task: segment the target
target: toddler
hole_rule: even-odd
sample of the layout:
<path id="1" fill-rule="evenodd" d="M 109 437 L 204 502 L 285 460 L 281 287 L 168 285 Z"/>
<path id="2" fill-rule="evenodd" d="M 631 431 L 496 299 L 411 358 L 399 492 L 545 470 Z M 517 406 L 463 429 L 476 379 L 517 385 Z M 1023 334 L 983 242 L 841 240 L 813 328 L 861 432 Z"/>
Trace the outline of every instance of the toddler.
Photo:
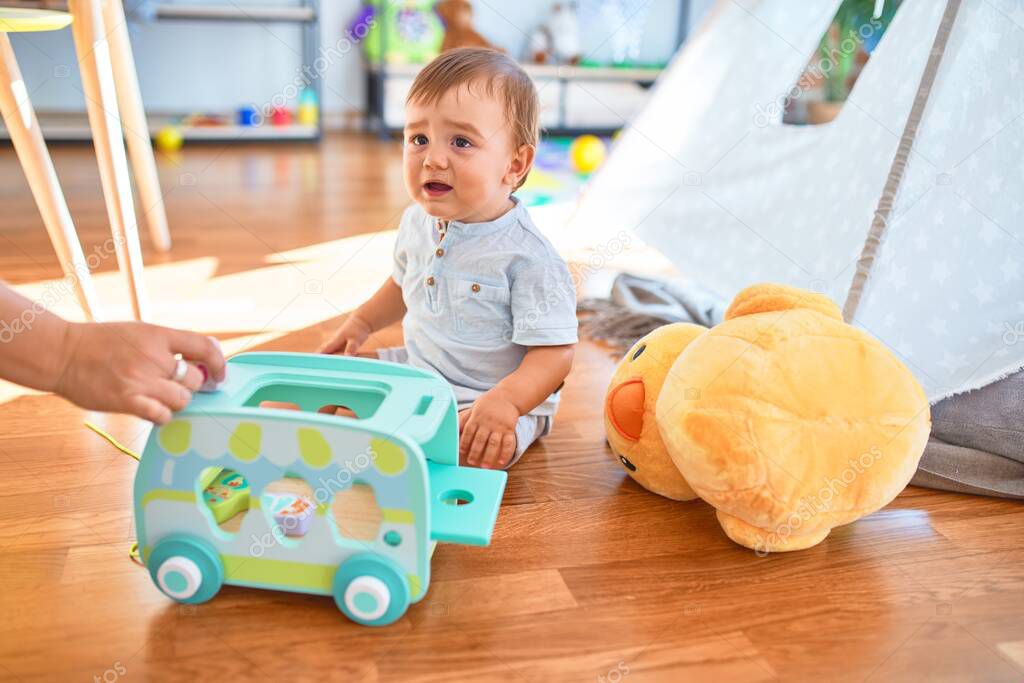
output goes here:
<path id="1" fill-rule="evenodd" d="M 372 297 L 349 316 L 321 352 L 355 355 L 370 334 L 402 318 L 405 346 L 378 350 L 377 358 L 434 370 L 452 383 L 459 406 L 460 456 L 464 463 L 487 468 L 506 468 L 514 464 L 532 442 L 550 432 L 561 386 L 571 367 L 577 335 L 575 290 L 566 264 L 533 224 L 528 213 L 512 193 L 523 184 L 532 166 L 538 140 L 538 103 L 536 90 L 526 73 L 508 56 L 490 49 L 464 48 L 445 52 L 419 72 L 407 97 L 404 136 L 404 183 L 414 203 L 402 215 L 395 249 L 393 274 Z"/>

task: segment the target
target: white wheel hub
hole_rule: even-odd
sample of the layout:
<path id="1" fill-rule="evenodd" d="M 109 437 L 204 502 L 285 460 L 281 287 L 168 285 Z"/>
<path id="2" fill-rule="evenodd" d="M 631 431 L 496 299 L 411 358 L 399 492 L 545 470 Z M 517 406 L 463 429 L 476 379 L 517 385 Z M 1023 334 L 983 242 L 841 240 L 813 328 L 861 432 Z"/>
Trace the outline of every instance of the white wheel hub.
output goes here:
<path id="1" fill-rule="evenodd" d="M 187 557 L 179 556 L 172 556 L 162 563 L 157 573 L 157 580 L 160 587 L 168 596 L 178 600 L 188 599 L 197 593 L 202 583 L 202 572 L 195 562 Z"/>
<path id="2" fill-rule="evenodd" d="M 390 592 L 386 584 L 378 578 L 371 576 L 359 576 L 350 582 L 345 591 L 344 597 L 345 605 L 352 614 L 364 620 L 373 621 L 384 615 L 390 604 Z"/>

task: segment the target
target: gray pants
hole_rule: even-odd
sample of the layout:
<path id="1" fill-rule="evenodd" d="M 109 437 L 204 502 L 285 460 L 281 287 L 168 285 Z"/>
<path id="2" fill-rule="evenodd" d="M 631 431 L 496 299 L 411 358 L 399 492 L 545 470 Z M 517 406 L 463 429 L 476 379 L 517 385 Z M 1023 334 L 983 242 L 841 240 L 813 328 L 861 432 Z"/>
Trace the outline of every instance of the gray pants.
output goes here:
<path id="1" fill-rule="evenodd" d="M 517 462 L 529 446 L 538 439 L 549 434 L 553 425 L 552 417 L 527 414 L 520 417 L 515 427 L 516 447 L 513 457 L 504 469 L 508 469 Z M 376 350 L 379 360 L 408 364 L 408 355 L 405 347 L 389 347 Z M 472 401 L 458 403 L 458 410 L 461 411 L 472 406 Z"/>
<path id="2" fill-rule="evenodd" d="M 1024 499 L 1024 370 L 975 391 L 942 400 L 932 406 L 932 433 L 917 472 L 910 484 L 958 492 L 1018 499 Z"/>

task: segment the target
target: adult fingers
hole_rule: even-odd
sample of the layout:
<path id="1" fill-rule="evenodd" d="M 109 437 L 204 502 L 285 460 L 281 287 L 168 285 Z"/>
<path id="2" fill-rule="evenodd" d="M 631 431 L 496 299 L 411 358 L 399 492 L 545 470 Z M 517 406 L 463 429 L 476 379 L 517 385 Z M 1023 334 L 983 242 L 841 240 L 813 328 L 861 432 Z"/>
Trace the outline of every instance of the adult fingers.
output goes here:
<path id="1" fill-rule="evenodd" d="M 180 353 L 186 359 L 203 363 L 209 373 L 218 381 L 223 381 L 225 369 L 225 360 L 218 343 L 213 338 L 191 332 L 171 329 L 171 344 L 173 353 Z"/>
<path id="2" fill-rule="evenodd" d="M 159 425 L 163 425 L 170 421 L 172 414 L 170 410 L 160 402 L 155 399 L 142 395 L 135 395 L 129 401 L 127 408 L 131 414 Z"/>
<path id="3" fill-rule="evenodd" d="M 192 392 L 181 384 L 171 380 L 158 380 L 149 384 L 146 388 L 145 393 L 150 397 L 158 401 L 172 411 L 179 411 L 185 408 L 192 399 Z"/>
<path id="4" fill-rule="evenodd" d="M 205 380 L 202 371 L 200 371 L 198 367 L 189 362 L 187 371 L 184 378 L 179 383 L 191 392 L 194 392 L 199 390 Z"/>

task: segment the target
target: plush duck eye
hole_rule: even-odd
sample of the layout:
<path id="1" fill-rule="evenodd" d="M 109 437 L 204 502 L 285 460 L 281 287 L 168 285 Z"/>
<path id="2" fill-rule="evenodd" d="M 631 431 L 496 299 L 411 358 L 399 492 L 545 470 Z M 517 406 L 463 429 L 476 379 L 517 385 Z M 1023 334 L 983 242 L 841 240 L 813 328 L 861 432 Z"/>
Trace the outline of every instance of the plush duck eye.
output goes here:
<path id="1" fill-rule="evenodd" d="M 634 472 L 638 469 L 633 463 L 626 458 L 620 454 L 619 458 L 624 467 L 625 467 L 630 471 Z"/>
<path id="2" fill-rule="evenodd" d="M 642 355 L 646 348 L 646 344 L 641 344 L 636 350 L 631 357 L 631 361 L 635 361 L 640 355 Z"/>

